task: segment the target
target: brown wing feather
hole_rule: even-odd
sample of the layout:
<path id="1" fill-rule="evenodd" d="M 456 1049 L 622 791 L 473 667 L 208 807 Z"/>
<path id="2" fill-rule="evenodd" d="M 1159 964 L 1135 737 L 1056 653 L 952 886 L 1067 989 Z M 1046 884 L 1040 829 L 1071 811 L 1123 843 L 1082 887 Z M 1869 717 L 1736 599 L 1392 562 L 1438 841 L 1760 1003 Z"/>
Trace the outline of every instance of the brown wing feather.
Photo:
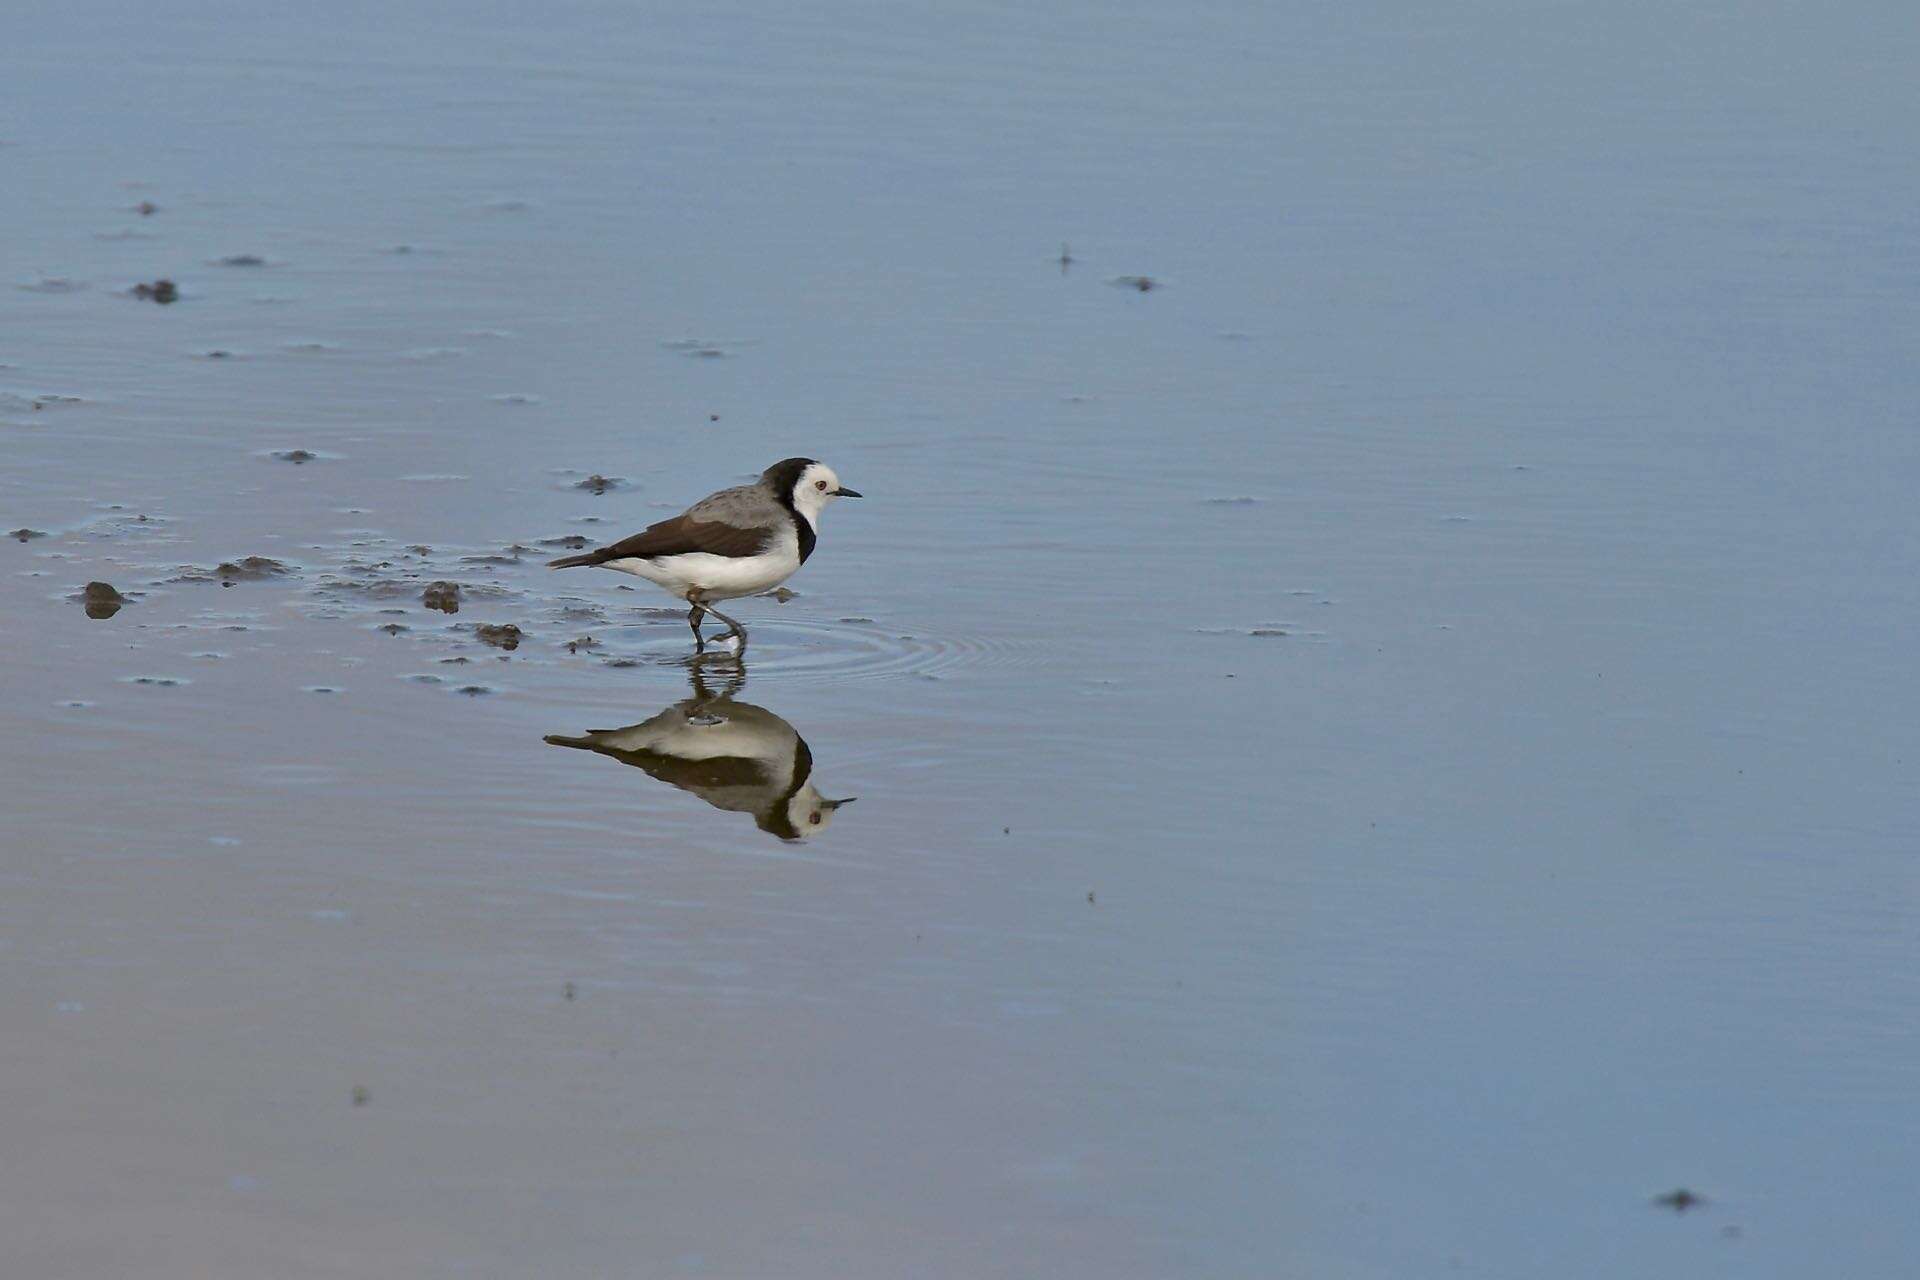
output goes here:
<path id="1" fill-rule="evenodd" d="M 653 558 L 693 552 L 702 552 L 731 557 L 746 557 L 760 554 L 768 540 L 768 531 L 763 528 L 746 528 L 710 521 L 699 521 L 683 515 L 658 523 L 640 532 L 592 553 L 592 564 L 626 558 Z"/>

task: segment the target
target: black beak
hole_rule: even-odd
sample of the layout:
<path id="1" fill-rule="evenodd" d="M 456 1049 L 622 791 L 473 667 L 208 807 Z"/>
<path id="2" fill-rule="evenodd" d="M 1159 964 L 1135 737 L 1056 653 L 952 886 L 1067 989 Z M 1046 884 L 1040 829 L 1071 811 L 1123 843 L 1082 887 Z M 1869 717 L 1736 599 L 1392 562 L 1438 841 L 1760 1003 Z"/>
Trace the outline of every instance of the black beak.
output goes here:
<path id="1" fill-rule="evenodd" d="M 859 498 L 865 496 L 859 492 L 843 487 L 838 487 L 833 492 L 833 496 Z"/>

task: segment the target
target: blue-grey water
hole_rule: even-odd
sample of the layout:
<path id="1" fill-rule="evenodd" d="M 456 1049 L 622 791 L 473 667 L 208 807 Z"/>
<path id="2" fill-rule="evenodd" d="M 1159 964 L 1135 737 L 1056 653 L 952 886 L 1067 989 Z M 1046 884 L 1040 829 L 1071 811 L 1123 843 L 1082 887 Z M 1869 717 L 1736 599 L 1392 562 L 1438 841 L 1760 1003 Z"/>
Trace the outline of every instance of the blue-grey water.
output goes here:
<path id="1" fill-rule="evenodd" d="M 0 494 L 0 574 L 0 1227 L 9 1273 L 39 1277 L 710 1276 L 1904 1276 L 1920 1244 L 1907 1201 L 1920 1173 L 1920 899 L 1915 899 L 1920 402 L 1920 26 L 1901 4 L 1163 6 L 450 4 L 275 5 L 15 3 L 0 45 Z M 643 582 L 540 567 L 565 537 L 623 535 L 792 453 L 824 458 L 868 498 L 834 507 L 791 599 L 736 602 L 753 638 L 743 665 L 686 666 L 686 626 Z M 715 709 L 845 805 L 800 841 L 766 829 L 753 781 L 543 742 Z M 93 580 L 131 598 L 102 620 L 75 598 Z M 225 586 L 215 567 L 250 555 L 284 570 Z M 422 605 L 433 580 L 462 584 L 458 615 Z M 513 650 L 482 642 L 473 623 L 522 628 Z M 127 292 L 168 278 L 171 306 Z"/>

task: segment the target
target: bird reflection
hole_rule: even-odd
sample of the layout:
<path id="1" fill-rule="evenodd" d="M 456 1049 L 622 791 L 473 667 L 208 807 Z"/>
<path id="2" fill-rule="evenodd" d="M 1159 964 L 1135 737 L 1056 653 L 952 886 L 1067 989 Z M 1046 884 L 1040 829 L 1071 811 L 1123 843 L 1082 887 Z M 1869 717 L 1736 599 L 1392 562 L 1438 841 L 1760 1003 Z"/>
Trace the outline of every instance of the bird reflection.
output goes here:
<path id="1" fill-rule="evenodd" d="M 826 800 L 812 783 L 813 760 L 807 745 L 790 723 L 762 707 L 734 699 L 746 680 L 744 665 L 734 656 L 715 668 L 722 679 L 718 693 L 708 684 L 709 661 L 696 659 L 688 664 L 693 695 L 640 722 L 622 728 L 589 730 L 580 736 L 548 735 L 544 740 L 551 745 L 589 750 L 641 769 L 657 779 L 694 794 L 718 809 L 751 814 L 759 828 L 789 842 L 816 836 L 829 826 L 836 810 L 853 799 Z"/>

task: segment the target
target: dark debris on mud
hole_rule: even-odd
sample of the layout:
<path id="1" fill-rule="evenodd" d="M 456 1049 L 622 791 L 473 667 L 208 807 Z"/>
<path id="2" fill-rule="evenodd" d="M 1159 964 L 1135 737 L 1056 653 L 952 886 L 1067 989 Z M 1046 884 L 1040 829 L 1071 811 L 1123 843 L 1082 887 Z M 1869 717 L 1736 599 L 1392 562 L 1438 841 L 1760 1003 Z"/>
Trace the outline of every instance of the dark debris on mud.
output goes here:
<path id="1" fill-rule="evenodd" d="M 130 601 L 110 584 L 103 581 L 88 582 L 76 598 L 83 604 L 87 616 L 94 619 L 105 619 L 113 616 Z"/>
<path id="2" fill-rule="evenodd" d="M 179 292 L 176 283 L 170 279 L 162 278 L 150 283 L 138 283 L 131 289 L 131 296 L 137 299 L 150 300 L 161 305 L 171 304 L 178 300 Z"/>
<path id="3" fill-rule="evenodd" d="M 1652 1198 L 1651 1204 L 1655 1207 L 1666 1209 L 1678 1214 L 1683 1214 L 1693 1209 L 1702 1207 L 1709 1203 L 1705 1197 L 1684 1187 L 1680 1187 Z"/>

